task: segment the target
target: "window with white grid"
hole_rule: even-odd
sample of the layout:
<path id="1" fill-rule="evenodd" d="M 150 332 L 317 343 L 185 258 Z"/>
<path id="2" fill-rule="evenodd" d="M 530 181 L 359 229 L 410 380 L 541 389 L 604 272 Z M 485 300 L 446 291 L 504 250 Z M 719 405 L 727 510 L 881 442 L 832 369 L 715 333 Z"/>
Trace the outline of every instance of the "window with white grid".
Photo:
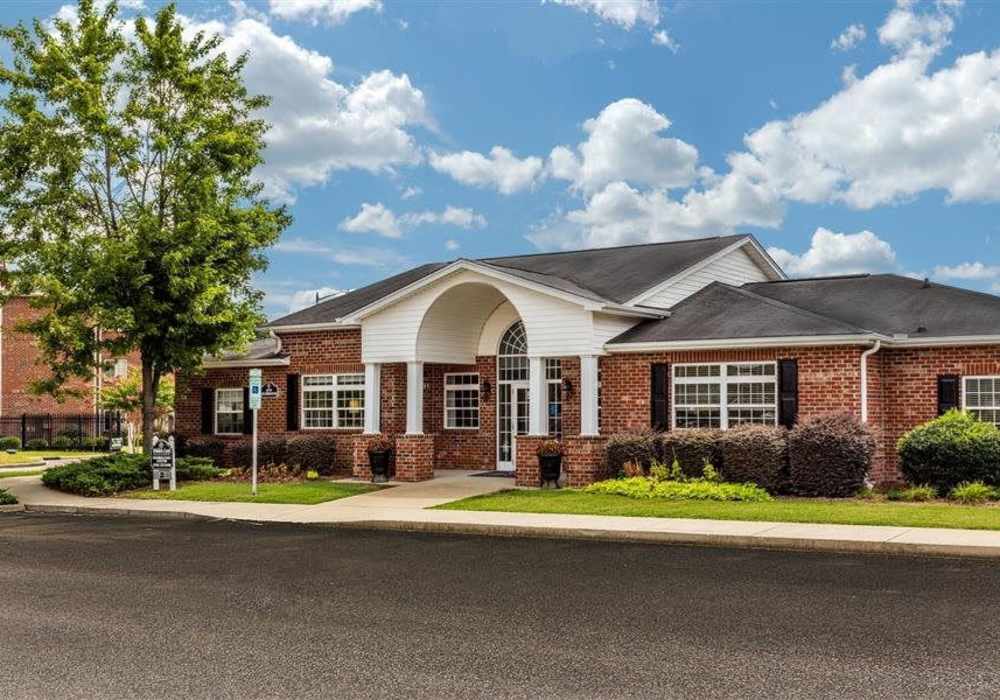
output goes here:
<path id="1" fill-rule="evenodd" d="M 984 376 L 982 377 L 967 377 L 963 379 L 963 407 L 978 419 L 987 422 L 1000 426 L 1000 376 Z"/>
<path id="2" fill-rule="evenodd" d="M 445 427 L 449 429 L 479 429 L 480 398 L 479 375 L 475 373 L 465 373 L 463 374 L 446 374 L 444 379 L 445 383 Z"/>
<path id="3" fill-rule="evenodd" d="M 215 393 L 215 434 L 242 434 L 244 430 L 244 388 L 218 388 Z"/>
<path id="4" fill-rule="evenodd" d="M 672 415 L 674 428 L 716 428 L 725 429 L 742 424 L 755 424 L 776 425 L 778 416 L 777 405 L 777 379 L 776 363 L 690 364 L 675 365 L 673 369 Z"/>
<path id="5" fill-rule="evenodd" d="M 364 413 L 365 391 L 363 374 L 344 374 L 340 375 L 311 375 L 302 378 L 302 424 L 304 428 L 359 428 L 364 426 Z"/>

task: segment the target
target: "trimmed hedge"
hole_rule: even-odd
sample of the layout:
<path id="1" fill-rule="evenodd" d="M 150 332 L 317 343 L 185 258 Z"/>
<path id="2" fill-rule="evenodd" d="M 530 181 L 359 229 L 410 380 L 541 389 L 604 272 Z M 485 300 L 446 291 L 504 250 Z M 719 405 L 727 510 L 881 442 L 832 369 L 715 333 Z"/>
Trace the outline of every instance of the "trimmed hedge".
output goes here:
<path id="1" fill-rule="evenodd" d="M 287 463 L 288 450 L 287 441 L 282 438 L 270 438 L 266 439 L 258 439 L 258 466 L 278 465 Z M 252 467 L 252 441 L 244 441 L 232 447 L 230 454 L 230 462 L 233 467 L 243 469 Z"/>
<path id="2" fill-rule="evenodd" d="M 0 506 L 9 505 L 17 505 L 18 501 L 16 497 L 6 489 L 0 487 Z"/>
<path id="3" fill-rule="evenodd" d="M 691 477 L 701 477 L 706 463 L 713 465 L 717 471 L 724 473 L 725 471 L 721 446 L 722 431 L 707 429 L 684 429 L 660 434 L 657 449 L 659 461 L 670 467 L 677 460 L 683 473 Z"/>
<path id="4" fill-rule="evenodd" d="M 788 450 L 788 432 L 785 428 L 760 425 L 747 425 L 737 427 L 723 433 L 720 439 L 723 469 L 722 474 L 726 481 L 738 483 L 754 483 L 772 493 L 779 493 L 787 491 L 789 487 Z"/>
<path id="5" fill-rule="evenodd" d="M 42 472 L 42 481 L 46 486 L 62 491 L 87 496 L 106 496 L 151 485 L 151 469 L 149 460 L 145 455 L 137 454 L 118 453 L 113 455 L 101 456 L 53 468 Z M 178 480 L 202 480 L 212 478 L 222 473 L 206 458 L 179 458 L 176 463 Z"/>
<path id="6" fill-rule="evenodd" d="M 617 475 L 625 472 L 625 465 L 631 463 L 639 466 L 643 472 L 647 472 L 654 461 L 660 460 L 659 447 L 660 434 L 650 431 L 631 434 L 618 434 L 609 438 L 605 452 L 605 463 L 608 473 Z"/>
<path id="7" fill-rule="evenodd" d="M 335 438 L 331 436 L 315 435 L 303 435 L 290 438 L 287 442 L 287 463 L 302 470 L 312 470 L 324 475 L 333 473 L 336 469 L 336 447 Z"/>
<path id="8" fill-rule="evenodd" d="M 21 441 L 19 437 L 11 436 L 6 437 L 0 437 L 0 450 L 17 449 L 21 449 Z"/>
<path id="9" fill-rule="evenodd" d="M 176 437 L 178 454 L 188 457 L 200 457 L 210 459 L 214 463 L 218 465 L 224 464 L 226 446 L 223 441 L 212 438 L 185 438 L 181 436 Z"/>
<path id="10" fill-rule="evenodd" d="M 42 438 L 33 438 L 35 439 L 28 440 L 25 446 L 25 450 L 36 451 L 45 450 L 49 448 L 49 444 L 48 441 Z"/>
<path id="11" fill-rule="evenodd" d="M 58 450 L 72 450 L 76 445 L 74 438 L 66 435 L 60 435 L 52 439 L 51 448 Z"/>
<path id="12" fill-rule="evenodd" d="M 1000 485 L 1000 429 L 991 423 L 977 420 L 972 415 L 955 410 L 915 428 L 903 436 L 897 443 L 901 471 L 909 483 L 934 485 L 940 493 L 947 493 L 960 483 L 980 481 L 993 486 Z"/>
<path id="13" fill-rule="evenodd" d="M 875 443 L 871 430 L 849 414 L 834 414 L 813 418 L 796 426 L 789 432 L 789 471 L 792 490 L 799 495 L 827 497 L 851 497 L 864 487 L 875 449 Z"/>

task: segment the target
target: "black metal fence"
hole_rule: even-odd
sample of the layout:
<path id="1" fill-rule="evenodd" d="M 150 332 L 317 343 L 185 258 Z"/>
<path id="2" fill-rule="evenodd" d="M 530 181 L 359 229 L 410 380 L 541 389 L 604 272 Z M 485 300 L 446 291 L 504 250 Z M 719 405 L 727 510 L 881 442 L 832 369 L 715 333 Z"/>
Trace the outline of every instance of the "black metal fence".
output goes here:
<path id="1" fill-rule="evenodd" d="M 79 415 L 54 415 L 48 414 L 36 415 L 6 416 L 0 417 L 0 437 L 18 437 L 25 447 L 30 440 L 45 440 L 50 447 L 56 438 L 68 438 L 76 445 L 83 446 L 86 438 L 107 438 L 121 436 L 124 425 L 121 414 L 107 412 L 100 415 L 87 414 Z"/>

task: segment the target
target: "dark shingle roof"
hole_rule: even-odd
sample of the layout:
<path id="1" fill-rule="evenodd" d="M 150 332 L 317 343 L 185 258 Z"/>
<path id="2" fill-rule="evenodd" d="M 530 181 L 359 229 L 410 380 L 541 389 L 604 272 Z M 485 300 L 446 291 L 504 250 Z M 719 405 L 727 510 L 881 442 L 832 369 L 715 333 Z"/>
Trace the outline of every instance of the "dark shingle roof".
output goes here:
<path id="1" fill-rule="evenodd" d="M 483 259 L 483 262 L 509 269 L 513 272 L 518 270 L 548 276 L 573 283 L 603 299 L 618 303 L 624 303 L 661 282 L 743 239 L 750 239 L 745 235 L 728 236 L 662 243 L 645 244 L 617 247 Z"/>
<path id="2" fill-rule="evenodd" d="M 912 339 L 989 335 L 1000 335 L 1000 297 L 891 274 L 877 274 L 751 283 L 738 288 L 716 282 L 677 304 L 666 319 L 645 322 L 616 337 L 610 343 L 628 343 L 850 334 L 906 335 Z"/>
<path id="3" fill-rule="evenodd" d="M 856 334 L 863 331 L 853 325 L 804 310 L 754 293 L 745 289 L 714 282 L 675 305 L 667 318 L 641 323 L 610 341 L 612 343 L 633 343 L 792 336 L 811 336 Z"/>
<path id="4" fill-rule="evenodd" d="M 439 262 L 425 264 L 369 285 L 323 301 L 301 310 L 274 320 L 267 324 L 265 328 L 277 328 L 282 326 L 306 324 L 331 323 L 412 283 L 444 267 L 450 263 Z"/>
<path id="5" fill-rule="evenodd" d="M 564 252 L 481 259 L 475 261 L 495 268 L 505 273 L 558 290 L 603 303 L 623 303 L 710 256 L 749 236 L 735 235 L 722 237 Z M 426 264 L 271 321 L 266 328 L 276 328 L 291 325 L 330 323 L 364 307 L 454 262 L 450 261 Z"/>
<path id="6" fill-rule="evenodd" d="M 906 334 L 912 337 L 940 337 L 1000 334 L 1000 297 L 992 295 L 892 274 L 867 275 L 747 284 L 744 288 L 764 296 L 781 301 L 885 335 Z"/>

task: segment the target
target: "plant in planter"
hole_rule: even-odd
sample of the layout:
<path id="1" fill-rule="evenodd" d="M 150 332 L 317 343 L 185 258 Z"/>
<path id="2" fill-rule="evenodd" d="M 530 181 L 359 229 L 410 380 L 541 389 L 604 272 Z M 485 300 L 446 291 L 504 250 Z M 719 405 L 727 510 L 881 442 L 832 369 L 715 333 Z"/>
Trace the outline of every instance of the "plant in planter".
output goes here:
<path id="1" fill-rule="evenodd" d="M 561 443 L 557 440 L 546 440 L 539 445 L 536 452 L 539 462 L 541 484 L 543 488 L 549 483 L 553 484 L 554 488 L 559 488 L 558 482 L 561 472 L 561 461 L 564 453 Z"/>
<path id="2" fill-rule="evenodd" d="M 386 436 L 379 434 L 368 445 L 367 449 L 369 458 L 369 462 L 373 483 L 385 483 L 388 479 L 390 459 L 393 447 L 393 442 Z"/>

